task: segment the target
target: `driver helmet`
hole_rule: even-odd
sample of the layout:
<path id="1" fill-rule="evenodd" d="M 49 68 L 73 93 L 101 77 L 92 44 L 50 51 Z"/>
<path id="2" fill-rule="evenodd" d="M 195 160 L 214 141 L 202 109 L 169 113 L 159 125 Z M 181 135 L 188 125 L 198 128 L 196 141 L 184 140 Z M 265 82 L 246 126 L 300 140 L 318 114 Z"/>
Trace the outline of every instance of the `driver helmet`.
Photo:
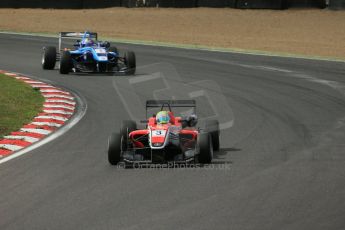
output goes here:
<path id="1" fill-rule="evenodd" d="M 86 47 L 91 46 L 95 45 L 94 44 L 94 41 L 93 40 L 89 38 L 85 38 L 82 42 L 82 46 Z"/>
<path id="2" fill-rule="evenodd" d="M 161 111 L 159 112 L 158 112 L 156 116 L 156 120 L 157 124 L 166 124 L 170 122 L 170 117 L 168 111 Z"/>

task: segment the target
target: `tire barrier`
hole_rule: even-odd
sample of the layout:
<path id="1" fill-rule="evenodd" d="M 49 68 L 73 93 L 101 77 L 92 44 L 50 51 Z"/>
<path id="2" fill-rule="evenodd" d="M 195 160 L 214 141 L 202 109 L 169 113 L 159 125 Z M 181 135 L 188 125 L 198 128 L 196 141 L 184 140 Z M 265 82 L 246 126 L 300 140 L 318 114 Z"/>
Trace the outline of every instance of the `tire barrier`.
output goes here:
<path id="1" fill-rule="evenodd" d="M 197 0 L 158 0 L 158 7 L 163 7 L 163 8 L 167 7 L 182 8 L 190 8 L 195 7 L 197 6 L 196 1 Z"/>
<path id="2" fill-rule="evenodd" d="M 169 7 L 173 7 L 174 3 L 173 5 L 173 0 L 158 0 L 158 7 L 164 7 L 162 8 Z"/>
<path id="3" fill-rule="evenodd" d="M 120 7 L 121 5 L 121 0 L 96 0 L 98 1 L 92 0 L 82 0 L 83 4 L 82 8 L 89 9 L 94 8 L 92 9 L 99 8 L 116 7 Z"/>
<path id="4" fill-rule="evenodd" d="M 174 7 L 179 8 L 191 8 L 196 7 L 196 0 L 175 0 L 174 3 Z"/>
<path id="5" fill-rule="evenodd" d="M 324 8 L 328 5 L 325 3 L 329 2 L 329 8 L 334 9 L 345 9 L 345 0 L 58 0 L 60 1 L 52 0 L 0 0 L 0 8 L 44 8 L 67 9 L 83 9 L 115 7 L 123 6 L 124 7 L 166 7 L 187 8 L 196 7 L 220 7 L 218 8 L 229 7 L 243 9 L 285 9 L 291 7 L 311 7 Z"/>
<path id="6" fill-rule="evenodd" d="M 329 0 L 329 8 L 333 10 L 336 10 L 345 9 L 345 0 Z"/>
<path id="7" fill-rule="evenodd" d="M 210 0 L 198 0 L 197 2 L 197 6 L 200 7 L 214 7 L 218 8 L 227 7 L 235 7 L 236 3 L 236 0 Z"/>
<path id="8" fill-rule="evenodd" d="M 237 2 L 237 0 L 228 0 L 228 7 L 235 8 L 236 8 Z"/>
<path id="9" fill-rule="evenodd" d="M 139 6 L 137 4 L 138 1 L 136 0 L 122 0 L 121 6 L 131 8 Z"/>
<path id="10" fill-rule="evenodd" d="M 243 9 L 284 9 L 287 7 L 286 0 L 237 0 L 236 8 Z"/>
<path id="11" fill-rule="evenodd" d="M 121 6 L 121 0 L 58 0 L 60 1 L 52 0 L 0 0 L 0 8 L 41 8 L 45 9 L 49 8 L 60 9 L 72 9 L 93 8 L 101 8 Z"/>
<path id="12" fill-rule="evenodd" d="M 145 0 L 145 6 L 148 7 L 158 7 L 159 3 L 159 1 L 157 0 Z"/>
<path id="13" fill-rule="evenodd" d="M 321 8 L 321 9 L 326 8 L 327 4 L 326 5 L 326 0 L 289 0 L 287 4 L 289 8 L 292 7 L 304 7 L 304 8 L 308 7 L 312 7 Z"/>
<path id="14" fill-rule="evenodd" d="M 0 3 L 0 7 L 3 8 L 42 8 L 46 9 L 46 8 L 67 9 L 65 8 L 72 9 L 79 9 L 83 7 L 83 0 L 58 0 L 60 1 L 52 0 L 1 0 Z"/>

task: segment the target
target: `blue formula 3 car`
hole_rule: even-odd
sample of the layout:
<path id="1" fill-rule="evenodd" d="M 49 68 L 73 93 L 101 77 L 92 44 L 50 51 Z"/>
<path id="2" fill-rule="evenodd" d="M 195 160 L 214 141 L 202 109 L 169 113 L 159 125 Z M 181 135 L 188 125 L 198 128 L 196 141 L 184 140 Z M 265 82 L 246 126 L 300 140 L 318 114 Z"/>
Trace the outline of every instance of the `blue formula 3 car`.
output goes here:
<path id="1" fill-rule="evenodd" d="M 59 72 L 62 74 L 67 74 L 71 72 L 102 73 L 122 73 L 131 75 L 135 74 L 136 66 L 136 60 L 135 53 L 131 51 L 126 52 L 121 56 L 118 50 L 115 46 L 111 46 L 109 42 L 105 41 L 98 41 L 98 37 L 97 33 L 91 32 L 59 32 L 59 46 L 57 51 L 56 47 L 50 46 L 43 47 L 42 62 L 42 69 L 54 69 L 56 65 L 56 62 L 59 62 Z M 62 48 L 62 42 L 68 39 L 77 39 L 75 43 L 70 44 L 74 48 Z"/>

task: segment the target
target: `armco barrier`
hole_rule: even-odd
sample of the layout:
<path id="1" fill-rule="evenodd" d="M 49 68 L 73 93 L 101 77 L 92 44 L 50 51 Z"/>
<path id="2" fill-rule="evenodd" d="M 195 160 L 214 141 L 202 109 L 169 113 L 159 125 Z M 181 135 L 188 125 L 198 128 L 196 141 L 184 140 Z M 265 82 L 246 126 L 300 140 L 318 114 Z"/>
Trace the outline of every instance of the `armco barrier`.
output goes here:
<path id="1" fill-rule="evenodd" d="M 337 10 L 341 9 L 345 9 L 345 0 L 329 0 L 329 8 L 332 9 Z"/>
<path id="2" fill-rule="evenodd" d="M 287 5 L 286 2 L 286 0 L 237 0 L 237 3 L 236 8 L 243 9 L 285 9 Z"/>

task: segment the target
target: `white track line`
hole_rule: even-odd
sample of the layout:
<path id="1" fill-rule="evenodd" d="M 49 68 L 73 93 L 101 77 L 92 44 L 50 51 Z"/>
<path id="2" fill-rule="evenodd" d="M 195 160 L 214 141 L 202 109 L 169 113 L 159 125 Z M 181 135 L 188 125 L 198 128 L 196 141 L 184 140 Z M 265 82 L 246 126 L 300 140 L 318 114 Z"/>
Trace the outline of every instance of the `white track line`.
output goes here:
<path id="1" fill-rule="evenodd" d="M 5 140 L 6 139 L 22 140 L 32 143 L 36 142 L 41 139 L 27 136 L 12 135 L 10 136 L 4 136 Z"/>

